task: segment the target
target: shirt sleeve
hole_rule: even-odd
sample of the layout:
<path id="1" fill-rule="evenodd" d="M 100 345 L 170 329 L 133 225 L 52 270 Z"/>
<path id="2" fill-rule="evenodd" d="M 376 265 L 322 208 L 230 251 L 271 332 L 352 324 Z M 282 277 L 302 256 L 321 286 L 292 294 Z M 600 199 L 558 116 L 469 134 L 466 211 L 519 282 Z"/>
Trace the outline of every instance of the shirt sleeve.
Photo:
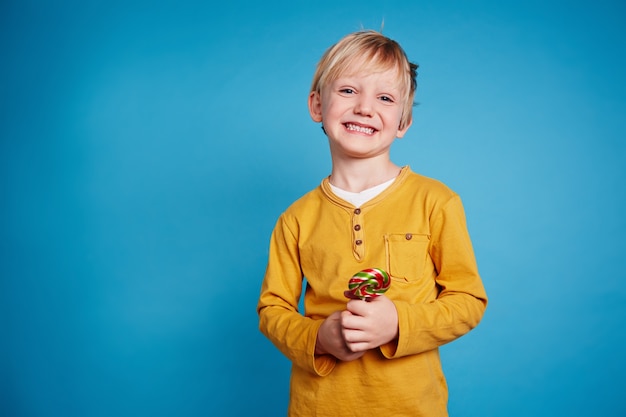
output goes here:
<path id="1" fill-rule="evenodd" d="M 479 324 L 487 305 L 487 296 L 480 277 L 466 224 L 465 213 L 460 199 L 456 194 L 433 214 L 431 222 L 431 242 L 429 251 L 437 272 L 436 283 L 440 291 L 435 300 L 420 304 L 412 304 L 395 300 L 396 309 L 398 313 L 399 333 L 398 339 L 380 347 L 381 351 L 386 358 L 395 358 L 419 353 L 437 348 L 462 336 Z"/>
<path id="2" fill-rule="evenodd" d="M 302 292 L 303 275 L 300 265 L 297 234 L 292 231 L 296 227 L 289 228 L 284 213 L 277 222 L 270 241 L 268 264 L 265 275 L 257 308 L 259 316 L 259 327 L 262 333 L 289 359 L 296 365 L 318 375 L 323 376 L 329 374 L 336 364 L 336 359 L 329 355 L 315 355 L 315 346 L 318 332 L 323 320 L 316 320 L 303 316 L 298 310 L 298 305 Z"/>

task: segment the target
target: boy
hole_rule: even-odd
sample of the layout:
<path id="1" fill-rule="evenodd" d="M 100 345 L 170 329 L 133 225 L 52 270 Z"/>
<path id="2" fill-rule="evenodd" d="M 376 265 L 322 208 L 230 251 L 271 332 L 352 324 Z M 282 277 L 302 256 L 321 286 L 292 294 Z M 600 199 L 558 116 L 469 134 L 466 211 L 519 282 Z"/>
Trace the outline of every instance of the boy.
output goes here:
<path id="1" fill-rule="evenodd" d="M 401 47 L 394 41 L 375 31 L 359 31 L 345 37 L 326 51 L 317 67 L 308 101 L 310 114 L 314 122 L 320 122 L 329 142 L 332 162 L 331 174 L 316 188 L 295 202 L 280 217 L 271 236 L 269 259 L 257 309 L 260 319 L 260 329 L 292 362 L 289 416 L 447 416 L 447 388 L 439 358 L 438 347 L 465 334 L 478 324 L 485 310 L 487 299 L 477 268 L 460 198 L 443 184 L 412 172 L 409 167 L 399 167 L 390 161 L 390 147 L 394 140 L 403 136 L 411 125 L 417 66 L 410 63 Z M 388 272 L 392 282 L 387 293 L 370 301 L 348 300 L 344 295 L 350 277 L 365 268 L 382 268 Z M 304 299 L 305 315 L 297 312 L 304 276 L 307 283 Z"/>

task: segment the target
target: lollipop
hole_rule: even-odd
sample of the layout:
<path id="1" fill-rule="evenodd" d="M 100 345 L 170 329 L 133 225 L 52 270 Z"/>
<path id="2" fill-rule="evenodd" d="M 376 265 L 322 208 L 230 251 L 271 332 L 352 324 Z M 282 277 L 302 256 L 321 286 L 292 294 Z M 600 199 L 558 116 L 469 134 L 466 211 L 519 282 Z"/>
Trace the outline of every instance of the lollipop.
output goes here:
<path id="1" fill-rule="evenodd" d="M 383 294 L 389 289 L 390 283 L 390 279 L 388 273 L 382 269 L 374 268 L 369 268 L 356 273 L 349 281 L 348 286 L 348 290 L 344 292 L 345 296 L 352 299 L 360 299 L 368 301 Z"/>

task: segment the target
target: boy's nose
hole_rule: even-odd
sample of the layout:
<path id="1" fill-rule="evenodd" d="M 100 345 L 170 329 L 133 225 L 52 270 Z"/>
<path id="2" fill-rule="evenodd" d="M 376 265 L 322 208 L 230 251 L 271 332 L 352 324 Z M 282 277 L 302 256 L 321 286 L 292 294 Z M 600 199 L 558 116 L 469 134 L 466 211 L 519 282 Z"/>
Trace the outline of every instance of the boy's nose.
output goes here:
<path id="1" fill-rule="evenodd" d="M 367 116 L 371 116 L 373 111 L 373 108 L 370 99 L 369 99 L 365 97 L 361 97 L 356 104 L 354 110 L 355 113 L 360 115 Z"/>

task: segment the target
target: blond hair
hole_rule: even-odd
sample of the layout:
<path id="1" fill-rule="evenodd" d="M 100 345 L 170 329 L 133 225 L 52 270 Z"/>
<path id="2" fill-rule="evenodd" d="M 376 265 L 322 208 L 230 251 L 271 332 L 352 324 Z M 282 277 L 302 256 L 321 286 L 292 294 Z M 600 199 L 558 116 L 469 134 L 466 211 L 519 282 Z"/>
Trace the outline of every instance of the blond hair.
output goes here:
<path id="1" fill-rule="evenodd" d="M 400 77 L 400 84 L 404 92 L 404 104 L 400 126 L 401 130 L 411 122 L 414 96 L 417 85 L 416 81 L 418 65 L 411 63 L 400 45 L 395 41 L 374 30 L 363 30 L 349 34 L 326 50 L 319 62 L 315 71 L 310 92 L 321 93 L 322 88 L 340 77 L 355 63 L 363 63 L 363 68 L 375 71 L 396 69 Z"/>

